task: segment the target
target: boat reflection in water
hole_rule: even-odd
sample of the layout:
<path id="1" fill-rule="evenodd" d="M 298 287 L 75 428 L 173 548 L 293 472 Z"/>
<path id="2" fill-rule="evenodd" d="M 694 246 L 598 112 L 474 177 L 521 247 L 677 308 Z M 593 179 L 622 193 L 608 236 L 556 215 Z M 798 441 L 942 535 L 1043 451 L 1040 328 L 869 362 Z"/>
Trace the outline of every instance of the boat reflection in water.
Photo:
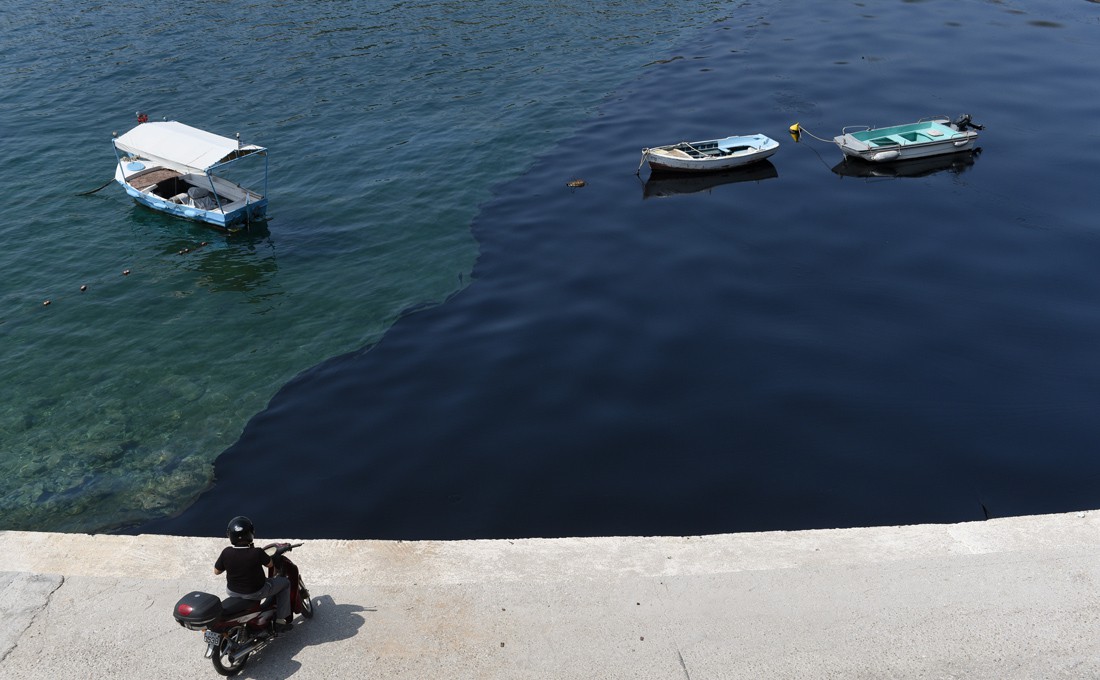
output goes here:
<path id="1" fill-rule="evenodd" d="M 130 221 L 142 242 L 152 244 L 148 250 L 158 254 L 158 260 L 175 272 L 188 271 L 184 285 L 191 285 L 215 293 L 243 294 L 245 302 L 262 303 L 280 298 L 285 292 L 282 286 L 272 284 L 278 277 L 278 263 L 275 246 L 266 222 L 251 222 L 250 231 L 243 230 L 228 236 L 219 236 L 204 225 L 194 224 L 184 228 L 172 224 L 162 213 L 153 211 L 135 202 L 130 208 Z"/>
<path id="2" fill-rule="evenodd" d="M 722 185 L 744 182 L 756 182 L 778 177 L 777 169 L 770 161 L 765 160 L 746 166 L 724 171 L 694 174 L 663 172 L 653 172 L 645 182 L 643 188 L 643 199 L 654 198 L 664 198 L 676 195 L 704 192 L 708 192 Z"/>
<path id="3" fill-rule="evenodd" d="M 970 151 L 965 151 L 953 154 L 884 163 L 874 163 L 854 158 L 846 157 L 832 168 L 833 172 L 842 177 L 877 178 L 911 178 L 924 177 L 945 171 L 958 174 L 970 169 L 981 152 L 981 147 Z"/>

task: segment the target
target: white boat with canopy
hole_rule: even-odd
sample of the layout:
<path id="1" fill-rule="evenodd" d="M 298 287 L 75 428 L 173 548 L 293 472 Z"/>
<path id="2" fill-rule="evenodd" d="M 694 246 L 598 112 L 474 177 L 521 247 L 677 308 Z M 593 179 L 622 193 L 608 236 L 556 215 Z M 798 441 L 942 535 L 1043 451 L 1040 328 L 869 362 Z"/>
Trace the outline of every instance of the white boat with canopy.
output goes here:
<path id="1" fill-rule="evenodd" d="M 239 140 L 220 136 L 175 121 L 145 122 L 145 114 L 139 114 L 137 127 L 113 139 L 117 160 L 115 179 L 138 203 L 171 215 L 204 222 L 226 230 L 235 230 L 265 216 L 268 201 L 266 197 L 268 172 L 267 149 L 256 145 L 242 145 Z M 243 158 L 263 156 L 263 193 L 246 188 L 214 173 Z"/>

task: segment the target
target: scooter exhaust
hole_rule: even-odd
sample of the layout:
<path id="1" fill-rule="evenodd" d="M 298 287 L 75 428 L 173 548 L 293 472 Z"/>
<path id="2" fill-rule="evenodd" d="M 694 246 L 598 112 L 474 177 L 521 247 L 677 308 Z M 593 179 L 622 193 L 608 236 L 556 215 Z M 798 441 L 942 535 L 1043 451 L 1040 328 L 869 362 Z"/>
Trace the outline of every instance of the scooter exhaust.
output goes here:
<path id="1" fill-rule="evenodd" d="M 230 654 L 228 658 L 230 663 L 234 665 L 242 658 L 247 656 L 252 653 L 261 650 L 270 644 L 271 639 L 267 638 L 240 648 Z"/>

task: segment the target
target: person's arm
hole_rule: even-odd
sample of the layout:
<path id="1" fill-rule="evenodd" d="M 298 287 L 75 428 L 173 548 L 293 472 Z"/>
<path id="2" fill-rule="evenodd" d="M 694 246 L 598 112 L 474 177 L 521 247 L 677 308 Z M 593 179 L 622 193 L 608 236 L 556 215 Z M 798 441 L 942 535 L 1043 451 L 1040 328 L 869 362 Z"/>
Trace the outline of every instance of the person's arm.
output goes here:
<path id="1" fill-rule="evenodd" d="M 263 558 L 262 566 L 265 568 L 272 568 L 274 564 L 274 557 L 268 554 L 266 550 L 260 549 L 263 554 Z"/>
<path id="2" fill-rule="evenodd" d="M 214 574 L 217 575 L 221 575 L 223 572 L 224 571 L 220 569 L 215 566 L 214 569 Z"/>

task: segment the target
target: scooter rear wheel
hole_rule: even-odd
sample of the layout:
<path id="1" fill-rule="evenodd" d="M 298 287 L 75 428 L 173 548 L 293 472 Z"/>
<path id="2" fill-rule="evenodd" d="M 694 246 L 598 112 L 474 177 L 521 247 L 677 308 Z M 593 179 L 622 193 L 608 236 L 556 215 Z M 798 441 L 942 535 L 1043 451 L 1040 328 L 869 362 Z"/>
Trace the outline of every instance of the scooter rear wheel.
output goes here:
<path id="1" fill-rule="evenodd" d="M 234 676 L 241 672 L 248 660 L 250 653 L 237 659 L 236 663 L 230 662 L 230 654 L 238 647 L 245 632 L 243 627 L 237 627 L 230 631 L 228 635 L 224 637 L 219 645 L 214 651 L 211 657 L 216 672 L 223 676 Z"/>

